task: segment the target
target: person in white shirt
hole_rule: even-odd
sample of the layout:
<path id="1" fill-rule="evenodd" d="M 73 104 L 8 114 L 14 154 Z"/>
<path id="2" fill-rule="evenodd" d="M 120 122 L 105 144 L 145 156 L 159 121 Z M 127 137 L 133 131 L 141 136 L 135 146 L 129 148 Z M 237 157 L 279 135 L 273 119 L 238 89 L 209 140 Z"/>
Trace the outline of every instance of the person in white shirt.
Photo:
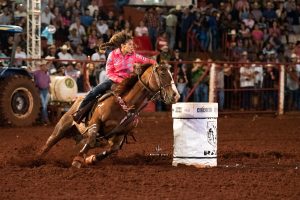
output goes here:
<path id="1" fill-rule="evenodd" d="M 96 0 L 92 0 L 91 3 L 92 4 L 87 7 L 88 8 L 90 12 L 90 16 L 93 16 L 96 9 L 97 10 L 99 11 L 99 8 L 97 4 Z"/>
<path id="2" fill-rule="evenodd" d="M 96 26 L 98 31 L 102 36 L 104 38 L 106 37 L 107 39 L 108 35 L 108 32 L 109 28 L 105 20 L 104 19 L 100 19 L 100 20 L 97 24 Z"/>
<path id="3" fill-rule="evenodd" d="M 52 20 L 55 19 L 55 15 L 51 12 L 48 6 L 42 11 L 41 16 L 41 22 L 43 26 L 46 26 L 50 25 Z"/>
<path id="4" fill-rule="evenodd" d="M 139 37 L 144 36 L 148 36 L 148 28 L 146 27 L 144 22 L 142 21 L 139 22 L 139 27 L 138 25 L 135 29 L 135 36 Z"/>
<path id="5" fill-rule="evenodd" d="M 108 80 L 108 78 L 106 74 L 105 66 L 104 66 L 100 68 L 99 79 L 99 84 L 103 83 L 104 81 Z"/>
<path id="6" fill-rule="evenodd" d="M 249 64 L 243 64 L 243 65 L 240 69 L 240 87 L 246 90 L 242 91 L 241 108 L 247 110 L 249 110 L 251 107 L 251 102 L 253 90 L 252 92 L 251 89 L 254 89 L 255 77 L 255 69 Z"/>
<path id="7" fill-rule="evenodd" d="M 100 65 L 105 65 L 106 60 L 105 51 L 98 49 L 95 50 L 97 51 L 93 54 L 92 55 L 91 60 L 94 61 L 100 61 L 98 62 L 94 62 L 96 68 L 100 68 Z"/>
<path id="8" fill-rule="evenodd" d="M 23 60 L 17 60 L 20 59 L 26 59 L 27 57 L 26 53 L 23 51 L 22 52 L 22 48 L 19 46 L 17 46 L 16 49 L 15 56 L 16 60 L 15 62 L 15 66 L 20 67 L 24 65 L 22 64 L 26 62 Z"/>
<path id="9" fill-rule="evenodd" d="M 78 17 L 76 17 L 75 22 L 71 24 L 71 26 L 69 28 L 70 33 L 72 29 L 76 29 L 76 34 L 82 38 L 86 37 L 86 33 L 85 29 L 83 25 L 81 25 L 80 18 Z"/>
<path id="10" fill-rule="evenodd" d="M 58 53 L 58 58 L 61 60 L 73 60 L 73 58 L 71 54 L 69 52 L 68 54 L 69 47 L 67 45 L 63 45 L 60 49 L 61 49 L 61 52 Z M 61 64 L 66 65 L 70 62 L 67 61 L 62 61 Z"/>

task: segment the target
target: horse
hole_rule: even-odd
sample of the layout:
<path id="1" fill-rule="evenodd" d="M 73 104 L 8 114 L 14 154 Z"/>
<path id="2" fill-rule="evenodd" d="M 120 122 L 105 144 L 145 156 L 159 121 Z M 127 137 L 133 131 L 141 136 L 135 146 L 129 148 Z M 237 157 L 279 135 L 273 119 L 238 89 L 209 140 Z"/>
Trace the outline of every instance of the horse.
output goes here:
<path id="1" fill-rule="evenodd" d="M 110 155 L 120 150 L 129 133 L 131 133 L 136 126 L 138 121 L 138 116 L 141 110 L 146 106 L 149 101 L 160 100 L 167 104 L 172 104 L 177 102 L 180 96 L 178 92 L 168 65 L 166 64 L 142 65 L 141 67 L 128 78 L 123 80 L 120 84 L 116 85 L 110 94 L 105 95 L 95 102 L 95 106 L 91 109 L 90 114 L 86 121 L 78 124 L 73 121 L 72 115 L 79 107 L 82 98 L 78 98 L 73 104 L 69 110 L 64 114 L 56 125 L 52 133 L 39 152 L 40 159 L 58 142 L 64 138 L 70 137 L 83 146 L 79 152 L 74 158 L 72 162 L 73 167 L 79 168 L 97 163 Z M 104 145 L 109 148 L 101 153 L 87 156 L 88 151 L 93 148 Z"/>

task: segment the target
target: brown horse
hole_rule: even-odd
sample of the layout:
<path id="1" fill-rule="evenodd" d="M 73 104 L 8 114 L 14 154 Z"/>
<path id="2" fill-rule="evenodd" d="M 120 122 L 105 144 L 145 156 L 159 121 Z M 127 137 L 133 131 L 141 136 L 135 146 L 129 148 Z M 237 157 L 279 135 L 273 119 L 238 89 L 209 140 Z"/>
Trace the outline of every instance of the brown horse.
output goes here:
<path id="1" fill-rule="evenodd" d="M 77 99 L 72 106 L 69 111 L 65 113 L 55 127 L 54 131 L 48 139 L 45 145 L 41 148 L 40 156 L 42 156 L 50 150 L 52 146 L 65 137 L 71 136 L 83 146 L 79 153 L 74 159 L 72 165 L 79 168 L 84 164 L 93 164 L 105 158 L 120 149 L 126 137 L 136 126 L 136 118 L 139 113 L 149 101 L 159 99 L 168 104 L 176 103 L 180 97 L 176 87 L 168 66 L 164 64 L 159 65 L 147 65 L 141 66 L 139 73 L 133 74 L 130 78 L 126 79 L 114 89 L 111 95 L 104 99 L 98 100 L 86 123 L 77 124 L 73 121 L 72 114 L 76 111 L 80 104 L 82 98 Z M 96 155 L 86 156 L 90 148 L 101 146 L 102 143 L 109 144 L 108 150 Z"/>

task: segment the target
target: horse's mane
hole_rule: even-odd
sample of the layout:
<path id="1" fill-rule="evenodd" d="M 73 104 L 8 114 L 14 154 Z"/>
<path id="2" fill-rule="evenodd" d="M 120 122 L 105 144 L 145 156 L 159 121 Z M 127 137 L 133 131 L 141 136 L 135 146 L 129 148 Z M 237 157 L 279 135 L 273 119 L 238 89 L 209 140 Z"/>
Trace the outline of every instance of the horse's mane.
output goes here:
<path id="1" fill-rule="evenodd" d="M 138 80 L 138 75 L 135 73 L 131 73 L 133 74 L 129 77 L 125 79 L 119 84 L 117 86 L 114 90 L 115 94 L 119 96 L 121 96 L 125 94 L 135 85 Z M 144 64 L 140 66 L 141 68 L 141 74 L 142 74 L 153 64 Z"/>

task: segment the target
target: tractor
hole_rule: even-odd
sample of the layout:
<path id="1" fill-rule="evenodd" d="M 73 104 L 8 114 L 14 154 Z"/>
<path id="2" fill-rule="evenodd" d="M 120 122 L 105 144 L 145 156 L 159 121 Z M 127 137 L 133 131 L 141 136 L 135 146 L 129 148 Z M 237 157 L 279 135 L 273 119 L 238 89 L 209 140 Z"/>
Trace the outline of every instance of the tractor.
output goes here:
<path id="1" fill-rule="evenodd" d="M 15 50 L 18 43 L 20 33 L 24 31 L 20 26 L 7 25 L 0 25 L 0 36 L 4 31 L 7 34 L 14 34 L 14 42 L 11 55 L 10 60 L 7 66 L 0 67 L 0 125 L 25 126 L 29 126 L 35 123 L 39 116 L 41 104 L 38 89 L 35 85 L 32 74 L 24 68 L 14 66 L 15 58 Z M 5 60 L 0 60 L 2 62 Z"/>

